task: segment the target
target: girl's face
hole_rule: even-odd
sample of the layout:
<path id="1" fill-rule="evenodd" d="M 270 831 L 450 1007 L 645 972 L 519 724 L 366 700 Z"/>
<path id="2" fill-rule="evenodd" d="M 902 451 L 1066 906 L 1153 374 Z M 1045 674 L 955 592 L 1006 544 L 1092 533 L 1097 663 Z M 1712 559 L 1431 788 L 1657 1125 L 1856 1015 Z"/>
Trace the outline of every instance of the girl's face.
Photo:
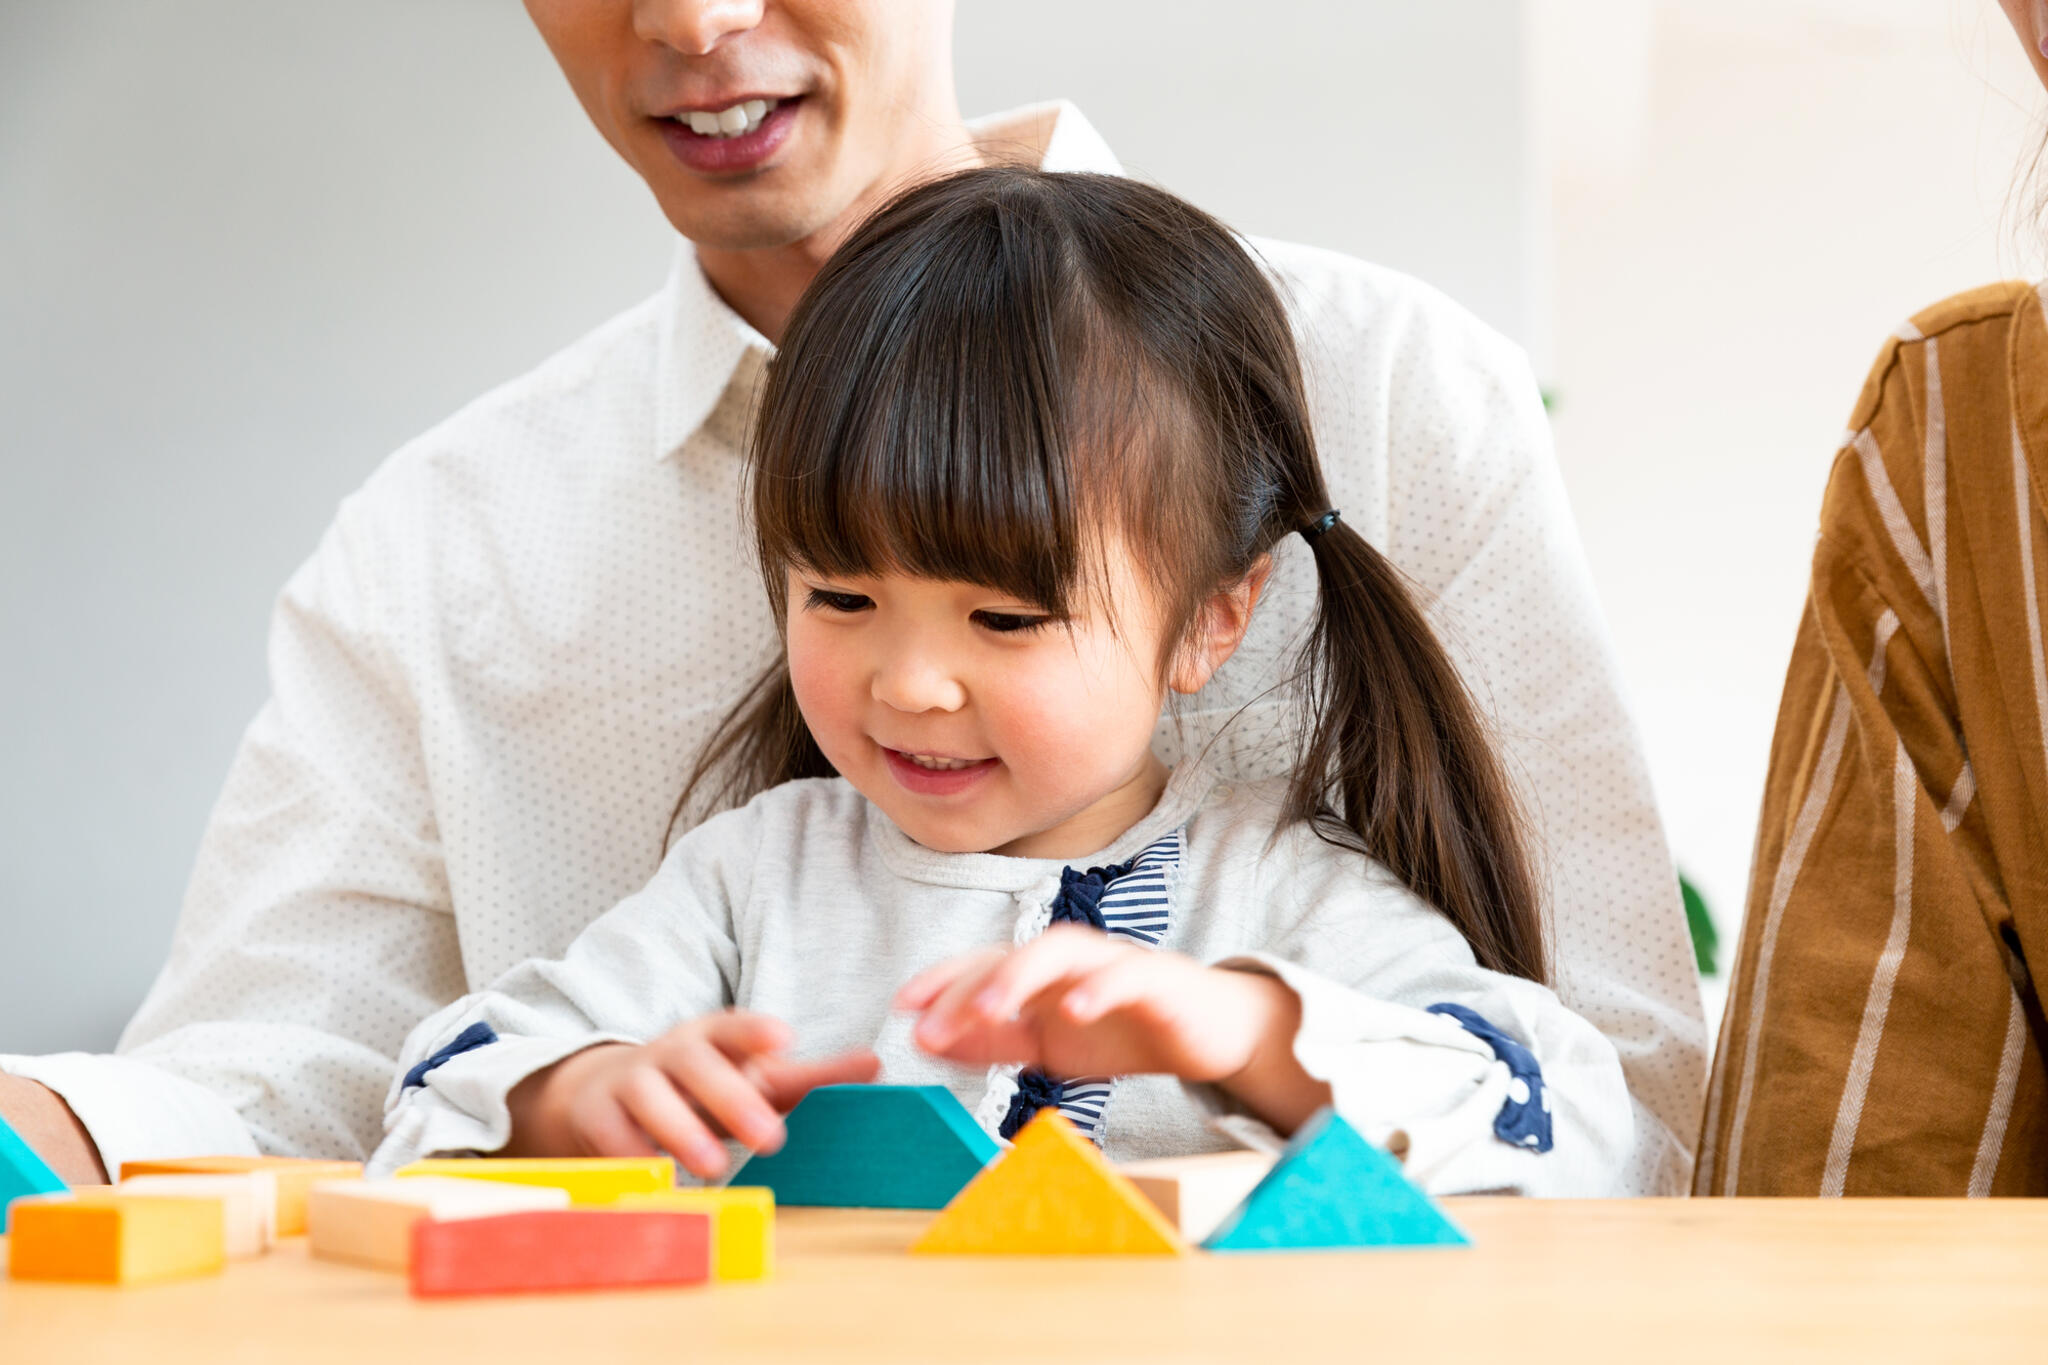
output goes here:
<path id="1" fill-rule="evenodd" d="M 1200 687 L 1240 641 L 1264 573 L 1213 600 L 1161 674 L 1164 635 L 1159 608 L 1117 555 L 1111 555 L 1113 625 L 1094 592 L 1076 594 L 1076 614 L 1065 621 L 989 587 L 901 575 L 834 577 L 795 567 L 788 571 L 788 658 L 794 694 L 813 736 L 834 767 L 915 841 L 944 852 L 988 851 L 1019 857 L 1072 858 L 1103 848 L 1145 815 L 1160 796 L 1166 773 L 1149 748 L 1168 688 L 1190 693 Z"/>

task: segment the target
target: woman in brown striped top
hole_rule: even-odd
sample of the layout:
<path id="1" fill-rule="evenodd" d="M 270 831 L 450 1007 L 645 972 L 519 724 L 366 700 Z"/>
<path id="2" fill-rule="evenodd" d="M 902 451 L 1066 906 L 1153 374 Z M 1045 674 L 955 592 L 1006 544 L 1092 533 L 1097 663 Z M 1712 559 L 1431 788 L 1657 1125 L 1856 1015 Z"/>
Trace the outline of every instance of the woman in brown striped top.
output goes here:
<path id="1" fill-rule="evenodd" d="M 2048 316 L 2036 287 L 2005 283 L 1958 296 L 1913 317 L 1884 348 L 1866 384 L 1827 485 L 1808 604 L 1791 661 L 1770 764 L 1746 924 L 1710 1089 L 1694 1184 L 1699 1194 L 2048 1194 L 2048 1038 L 2037 981 L 2048 973 L 2048 682 L 2043 633 L 2048 563 Z M 2001 0 L 2048 83 L 2048 2 Z"/>

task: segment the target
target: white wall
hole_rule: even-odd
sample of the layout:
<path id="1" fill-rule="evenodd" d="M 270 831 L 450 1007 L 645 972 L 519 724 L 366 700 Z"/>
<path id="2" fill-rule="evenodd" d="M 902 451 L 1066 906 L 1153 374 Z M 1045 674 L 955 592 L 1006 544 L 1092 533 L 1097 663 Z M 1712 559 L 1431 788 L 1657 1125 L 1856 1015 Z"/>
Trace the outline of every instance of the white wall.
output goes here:
<path id="1" fill-rule="evenodd" d="M 1637 704 L 1675 852 L 1721 917 L 1728 952 L 1742 912 L 1770 737 L 1806 583 L 1821 493 L 1834 451 L 1869 366 L 1888 333 L 1909 314 L 1959 289 L 2034 270 L 2036 229 L 2006 213 L 2017 165 L 2038 146 L 2042 94 L 1992 0 L 1544 0 L 1535 47 L 1552 183 L 1558 448 L 1586 545 Z"/>
<path id="2" fill-rule="evenodd" d="M 108 1046 L 161 961 L 197 839 L 242 727 L 265 695 L 261 648 L 269 601 L 345 495 L 396 444 L 658 285 L 668 257 L 668 231 L 641 188 L 590 131 L 518 8 L 507 0 L 356 0 L 337 6 L 257 0 L 8 0 L 0 6 L 0 1051 Z M 1063 94 L 1079 99 L 1131 164 L 1247 227 L 1367 253 L 1428 277 L 1527 344 L 1544 344 L 1518 10 L 1513 0 L 1284 3 L 1255 14 L 1214 0 L 1018 5 L 966 0 L 960 20 L 961 93 L 970 113 Z"/>

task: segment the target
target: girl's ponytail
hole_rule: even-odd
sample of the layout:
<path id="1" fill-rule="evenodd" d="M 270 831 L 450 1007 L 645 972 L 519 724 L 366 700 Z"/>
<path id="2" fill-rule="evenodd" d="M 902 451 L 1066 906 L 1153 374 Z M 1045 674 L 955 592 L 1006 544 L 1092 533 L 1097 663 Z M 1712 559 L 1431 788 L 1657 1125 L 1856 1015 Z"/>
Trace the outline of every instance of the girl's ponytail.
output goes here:
<path id="1" fill-rule="evenodd" d="M 1547 980 L 1547 960 L 1536 881 L 1525 850 L 1516 803 L 1474 702 L 1396 568 L 1335 513 L 1310 511 L 1300 527 L 1315 557 L 1320 589 L 1300 675 L 1308 704 L 1299 762 L 1288 795 L 1288 818 L 1306 820 L 1327 839 L 1360 847 L 1453 922 L 1485 968 L 1541 981 Z"/>

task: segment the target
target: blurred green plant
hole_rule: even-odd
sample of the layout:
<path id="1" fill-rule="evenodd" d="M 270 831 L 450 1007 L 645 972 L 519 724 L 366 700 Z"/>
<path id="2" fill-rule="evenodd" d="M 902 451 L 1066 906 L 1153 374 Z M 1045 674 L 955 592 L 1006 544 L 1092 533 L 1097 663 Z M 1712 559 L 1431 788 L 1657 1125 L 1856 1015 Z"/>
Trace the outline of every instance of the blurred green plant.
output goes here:
<path id="1" fill-rule="evenodd" d="M 1679 882 L 1687 920 L 1699 972 L 1704 976 L 1714 976 L 1718 970 L 1717 964 L 1718 936 L 1713 917 L 1703 897 L 1696 887 L 1681 872 Z"/>

